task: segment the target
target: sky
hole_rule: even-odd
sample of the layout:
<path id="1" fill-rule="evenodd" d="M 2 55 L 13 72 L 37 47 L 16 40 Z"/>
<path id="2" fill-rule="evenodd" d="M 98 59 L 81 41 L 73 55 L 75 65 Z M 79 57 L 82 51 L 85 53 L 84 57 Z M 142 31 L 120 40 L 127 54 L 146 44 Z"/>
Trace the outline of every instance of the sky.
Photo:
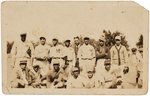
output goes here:
<path id="1" fill-rule="evenodd" d="M 51 42 L 52 38 L 57 38 L 61 41 L 66 40 L 64 39 L 69 39 L 73 40 L 73 37 L 82 35 L 83 37 L 86 36 L 93 38 L 97 40 L 101 36 L 104 29 L 106 30 L 110 30 L 112 32 L 118 31 L 124 34 L 125 35 L 129 45 L 134 46 L 136 42 L 137 42 L 140 35 L 140 34 L 144 34 L 147 33 L 148 15 L 148 11 L 144 9 L 144 8 L 133 2 L 4 2 L 2 5 L 2 34 L 6 37 L 8 41 L 14 41 L 19 40 L 19 37 L 20 33 L 27 33 L 28 35 L 28 40 L 32 40 L 35 41 L 39 40 L 40 35 L 41 36 L 45 36 L 48 42 Z"/>

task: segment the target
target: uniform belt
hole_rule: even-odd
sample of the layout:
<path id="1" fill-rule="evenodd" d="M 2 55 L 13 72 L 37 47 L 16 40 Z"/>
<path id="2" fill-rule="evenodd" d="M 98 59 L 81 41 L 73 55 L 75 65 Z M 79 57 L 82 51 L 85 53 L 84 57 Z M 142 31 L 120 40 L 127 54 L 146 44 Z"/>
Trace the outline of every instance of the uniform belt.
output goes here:
<path id="1" fill-rule="evenodd" d="M 46 60 L 42 59 L 44 60 L 40 59 L 35 59 L 38 61 L 48 61 L 45 59 Z"/>
<path id="2" fill-rule="evenodd" d="M 111 81 L 113 80 L 109 80 L 105 81 L 105 83 L 113 82 Z"/>
<path id="3" fill-rule="evenodd" d="M 16 57 L 16 59 L 31 59 L 31 57 Z"/>
<path id="4" fill-rule="evenodd" d="M 68 62 L 72 62 L 74 60 L 67 60 Z"/>
<path id="5" fill-rule="evenodd" d="M 62 57 L 52 57 L 52 59 L 62 59 Z"/>
<path id="6" fill-rule="evenodd" d="M 94 58 L 80 58 L 83 60 L 92 60 Z"/>

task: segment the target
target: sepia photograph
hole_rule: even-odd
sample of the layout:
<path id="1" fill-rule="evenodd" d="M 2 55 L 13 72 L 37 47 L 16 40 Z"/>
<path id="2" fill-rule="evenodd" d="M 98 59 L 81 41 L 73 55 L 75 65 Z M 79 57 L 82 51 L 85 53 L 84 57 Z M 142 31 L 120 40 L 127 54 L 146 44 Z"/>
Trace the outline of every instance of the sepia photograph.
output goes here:
<path id="1" fill-rule="evenodd" d="M 99 94 L 107 94 L 111 95 L 116 94 L 132 94 L 137 95 L 146 94 L 148 89 L 148 58 L 149 12 L 142 6 L 132 1 L 57 1 L 6 1 L 1 3 L 1 8 L 2 42 L 2 86 L 4 94 L 70 94 L 76 94 L 80 95 L 85 94 L 90 94 L 94 95 Z"/>

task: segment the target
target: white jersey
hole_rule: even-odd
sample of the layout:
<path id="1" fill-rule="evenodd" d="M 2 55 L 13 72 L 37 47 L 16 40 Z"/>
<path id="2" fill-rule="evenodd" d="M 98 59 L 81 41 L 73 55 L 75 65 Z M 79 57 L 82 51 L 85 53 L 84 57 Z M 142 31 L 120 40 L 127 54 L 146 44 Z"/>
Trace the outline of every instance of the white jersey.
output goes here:
<path id="1" fill-rule="evenodd" d="M 113 68 L 112 68 L 108 71 L 104 69 L 102 70 L 100 76 L 101 74 L 100 78 L 102 79 L 101 82 L 103 82 L 105 88 L 108 88 L 114 84 L 117 80 L 117 78 L 115 72 Z"/>
<path id="2" fill-rule="evenodd" d="M 88 76 L 84 82 L 85 88 L 98 88 L 99 86 L 98 81 L 98 77 L 97 79 L 95 75 L 94 74 L 92 78 L 88 78 Z"/>
<path id="3" fill-rule="evenodd" d="M 12 56 L 16 58 L 30 58 L 30 57 L 27 53 L 28 49 L 32 50 L 31 51 L 31 57 L 33 55 L 34 51 L 34 49 L 32 43 L 31 43 L 27 41 L 23 42 L 21 41 L 19 42 L 15 42 L 12 49 Z"/>
<path id="4" fill-rule="evenodd" d="M 44 45 L 40 45 L 42 44 L 38 45 L 35 49 L 35 53 L 34 56 L 37 57 L 41 58 L 46 57 L 50 56 L 49 55 L 50 50 L 50 46 L 46 44 Z"/>
<path id="5" fill-rule="evenodd" d="M 27 41 L 24 42 L 20 41 L 19 42 L 15 42 L 13 46 L 11 54 L 12 54 L 12 61 L 11 66 L 14 67 L 19 65 L 21 60 L 27 60 L 27 65 L 28 67 L 32 65 L 31 59 L 34 53 L 34 49 L 32 43 Z M 28 53 L 30 49 L 31 53 Z"/>
<path id="6" fill-rule="evenodd" d="M 71 76 L 68 80 L 67 83 L 67 89 L 76 88 L 83 88 L 84 87 L 84 83 L 83 83 L 85 80 L 86 79 L 80 76 L 78 76 L 75 80 L 75 78 Z"/>
<path id="7" fill-rule="evenodd" d="M 64 47 L 64 56 L 67 56 L 67 60 L 70 60 L 68 61 L 73 62 L 74 65 L 75 63 L 75 53 L 73 48 L 71 47 Z"/>
<path id="8" fill-rule="evenodd" d="M 64 57 L 64 51 L 63 53 L 64 47 L 61 45 L 57 45 L 52 47 L 51 46 L 50 53 L 50 57 Z"/>
<path id="9" fill-rule="evenodd" d="M 42 44 L 38 45 L 35 49 L 35 53 L 34 57 L 39 58 L 43 58 L 44 60 L 45 56 L 47 59 L 49 57 L 50 47 L 50 46 L 46 44 L 44 45 L 40 45 Z M 33 65 L 39 65 L 40 69 L 41 75 L 44 75 L 42 76 L 46 75 L 49 69 L 49 64 L 48 60 L 41 61 L 36 59 L 34 59 Z"/>
<path id="10" fill-rule="evenodd" d="M 77 58 L 78 57 L 80 59 L 91 59 L 95 57 L 95 50 L 93 46 L 89 45 L 86 45 L 84 43 L 79 49 Z"/>
<path id="11" fill-rule="evenodd" d="M 104 82 L 111 81 L 115 78 L 115 76 L 112 70 L 107 71 L 104 69 L 101 74 L 102 74 L 103 78 L 104 78 Z"/>

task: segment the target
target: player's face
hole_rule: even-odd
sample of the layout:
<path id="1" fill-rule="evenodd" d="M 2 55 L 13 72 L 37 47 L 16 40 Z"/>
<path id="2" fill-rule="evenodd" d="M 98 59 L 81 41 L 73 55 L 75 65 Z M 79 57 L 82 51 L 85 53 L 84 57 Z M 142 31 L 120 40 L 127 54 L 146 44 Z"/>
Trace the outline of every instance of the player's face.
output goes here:
<path id="1" fill-rule="evenodd" d="M 38 72 L 39 68 L 38 67 L 34 67 L 34 71 L 37 72 Z"/>
<path id="2" fill-rule="evenodd" d="M 140 50 L 139 52 L 143 57 L 143 50 Z"/>
<path id="3" fill-rule="evenodd" d="M 79 71 L 74 71 L 76 72 L 73 72 L 74 77 L 77 78 L 79 74 Z"/>
<path id="4" fill-rule="evenodd" d="M 104 45 L 104 41 L 100 40 L 99 42 L 101 47 L 102 46 Z"/>
<path id="5" fill-rule="evenodd" d="M 121 42 L 120 39 L 116 39 L 116 45 L 120 45 Z"/>
<path id="6" fill-rule="evenodd" d="M 40 41 L 42 45 L 44 45 L 46 41 L 45 39 L 41 39 Z"/>
<path id="7" fill-rule="evenodd" d="M 59 65 L 53 65 L 55 71 L 56 69 L 56 71 L 59 70 Z"/>
<path id="8" fill-rule="evenodd" d="M 93 72 L 89 72 L 88 75 L 89 78 L 92 78 L 93 76 Z"/>
<path id="9" fill-rule="evenodd" d="M 75 44 L 79 45 L 78 44 L 80 43 L 78 38 L 75 38 L 74 40 Z"/>
<path id="10" fill-rule="evenodd" d="M 26 41 L 26 35 L 22 36 L 21 37 L 21 41 L 24 42 Z"/>
<path id="11" fill-rule="evenodd" d="M 20 67 L 23 71 L 26 67 L 26 65 L 25 64 L 21 64 Z"/>
<path id="12" fill-rule="evenodd" d="M 140 50 L 138 50 L 142 57 L 143 57 L 143 46 L 140 46 L 139 49 Z"/>
<path id="13" fill-rule="evenodd" d="M 53 45 L 55 45 L 59 42 L 56 40 L 51 41 L 53 42 Z"/>
<path id="14" fill-rule="evenodd" d="M 89 40 L 84 40 L 84 42 L 87 46 L 89 44 Z"/>
<path id="15" fill-rule="evenodd" d="M 133 54 L 136 54 L 136 51 L 132 51 Z"/>
<path id="16" fill-rule="evenodd" d="M 105 65 L 105 69 L 108 71 L 109 71 L 111 66 L 109 65 Z"/>
<path id="17" fill-rule="evenodd" d="M 68 47 L 70 46 L 70 42 L 65 42 L 65 46 Z"/>

